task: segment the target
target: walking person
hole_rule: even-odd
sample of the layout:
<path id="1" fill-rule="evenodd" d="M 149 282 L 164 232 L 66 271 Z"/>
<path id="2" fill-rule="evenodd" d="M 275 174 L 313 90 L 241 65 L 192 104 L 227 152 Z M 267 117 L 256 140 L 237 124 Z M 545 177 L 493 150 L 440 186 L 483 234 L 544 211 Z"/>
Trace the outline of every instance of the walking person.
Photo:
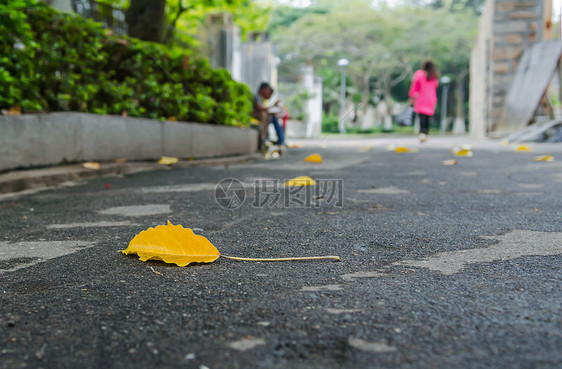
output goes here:
<path id="1" fill-rule="evenodd" d="M 422 69 L 415 71 L 409 93 L 410 100 L 409 103 L 414 108 L 414 112 L 418 114 L 420 118 L 420 141 L 424 142 L 427 140 L 429 132 L 430 120 L 434 114 L 437 101 L 437 95 L 436 91 L 439 83 L 439 77 L 437 69 L 434 63 L 430 60 L 426 60 L 423 64 Z"/>

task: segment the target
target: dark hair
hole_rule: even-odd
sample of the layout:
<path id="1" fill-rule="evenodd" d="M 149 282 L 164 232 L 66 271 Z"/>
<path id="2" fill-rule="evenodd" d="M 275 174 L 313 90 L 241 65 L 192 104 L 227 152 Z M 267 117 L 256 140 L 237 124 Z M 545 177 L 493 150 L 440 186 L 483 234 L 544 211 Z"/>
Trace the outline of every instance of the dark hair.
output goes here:
<path id="1" fill-rule="evenodd" d="M 427 77 L 428 81 L 434 78 L 438 79 L 439 75 L 436 67 L 434 63 L 430 60 L 426 60 L 423 64 L 422 66 L 422 70 L 426 72 Z"/>
<path id="2" fill-rule="evenodd" d="M 266 82 L 262 82 L 259 87 L 258 91 L 262 91 L 261 90 L 266 88 L 270 89 L 273 94 L 274 90 L 270 85 L 270 84 Z"/>

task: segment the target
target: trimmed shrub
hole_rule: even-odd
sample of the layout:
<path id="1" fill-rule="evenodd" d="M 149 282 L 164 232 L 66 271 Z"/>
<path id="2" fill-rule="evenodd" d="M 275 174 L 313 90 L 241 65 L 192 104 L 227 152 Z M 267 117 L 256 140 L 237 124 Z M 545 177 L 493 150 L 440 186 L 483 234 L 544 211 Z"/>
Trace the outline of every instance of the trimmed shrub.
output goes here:
<path id="1" fill-rule="evenodd" d="M 173 117 L 178 120 L 233 125 L 247 125 L 252 109 L 252 94 L 248 87 L 233 80 L 227 70 L 212 69 L 207 60 L 199 58 L 190 50 L 168 48 L 162 45 L 114 35 L 94 21 L 69 14 L 61 13 L 36 0 L 0 0 L 0 86 L 0 110 L 20 106 L 24 112 L 41 111 L 74 111 L 104 114 L 125 114 L 129 116 L 146 117 L 162 119 Z"/>

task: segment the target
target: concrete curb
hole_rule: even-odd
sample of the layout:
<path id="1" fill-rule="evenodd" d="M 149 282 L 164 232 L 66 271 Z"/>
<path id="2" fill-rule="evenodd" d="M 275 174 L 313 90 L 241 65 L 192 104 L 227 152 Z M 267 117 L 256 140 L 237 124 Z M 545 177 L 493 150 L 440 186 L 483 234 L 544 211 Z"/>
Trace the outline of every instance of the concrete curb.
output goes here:
<path id="1" fill-rule="evenodd" d="M 250 128 L 241 128 L 208 124 L 176 122 L 166 122 L 150 119 L 68 112 L 11 116 L 0 116 L 0 171 L 14 169 L 90 161 L 113 161 L 118 159 L 137 160 L 156 160 L 163 156 L 171 156 L 183 158 L 206 158 L 253 154 L 257 152 L 257 131 Z"/>
<path id="2" fill-rule="evenodd" d="M 112 176 L 130 174 L 147 171 L 167 170 L 178 167 L 183 168 L 188 167 L 229 165 L 249 162 L 262 159 L 262 156 L 258 154 L 242 155 L 229 157 L 195 160 L 181 161 L 171 166 L 161 165 L 154 162 L 149 162 L 101 163 L 99 170 L 86 169 L 81 164 L 57 166 L 53 167 L 29 170 L 19 170 L 6 173 L 0 175 L 0 194 L 10 194 L 8 195 L 0 196 L 0 201 L 4 197 L 12 195 L 21 195 L 31 190 L 36 191 L 41 189 L 45 189 L 65 183 Z"/>

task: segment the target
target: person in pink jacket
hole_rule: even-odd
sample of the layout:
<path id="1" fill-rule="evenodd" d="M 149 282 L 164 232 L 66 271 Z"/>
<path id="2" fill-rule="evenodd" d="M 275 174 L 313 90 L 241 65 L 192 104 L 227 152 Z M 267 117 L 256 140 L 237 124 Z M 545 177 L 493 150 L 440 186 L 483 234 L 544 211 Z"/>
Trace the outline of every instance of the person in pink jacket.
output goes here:
<path id="1" fill-rule="evenodd" d="M 434 114 L 437 101 L 437 95 L 436 91 L 439 83 L 439 76 L 435 64 L 430 60 L 426 60 L 423 64 L 421 70 L 417 70 L 414 74 L 411 86 L 409 91 L 410 103 L 414 108 L 414 112 L 418 114 L 420 118 L 420 141 L 425 143 L 429 130 L 429 125 L 430 119 Z"/>

